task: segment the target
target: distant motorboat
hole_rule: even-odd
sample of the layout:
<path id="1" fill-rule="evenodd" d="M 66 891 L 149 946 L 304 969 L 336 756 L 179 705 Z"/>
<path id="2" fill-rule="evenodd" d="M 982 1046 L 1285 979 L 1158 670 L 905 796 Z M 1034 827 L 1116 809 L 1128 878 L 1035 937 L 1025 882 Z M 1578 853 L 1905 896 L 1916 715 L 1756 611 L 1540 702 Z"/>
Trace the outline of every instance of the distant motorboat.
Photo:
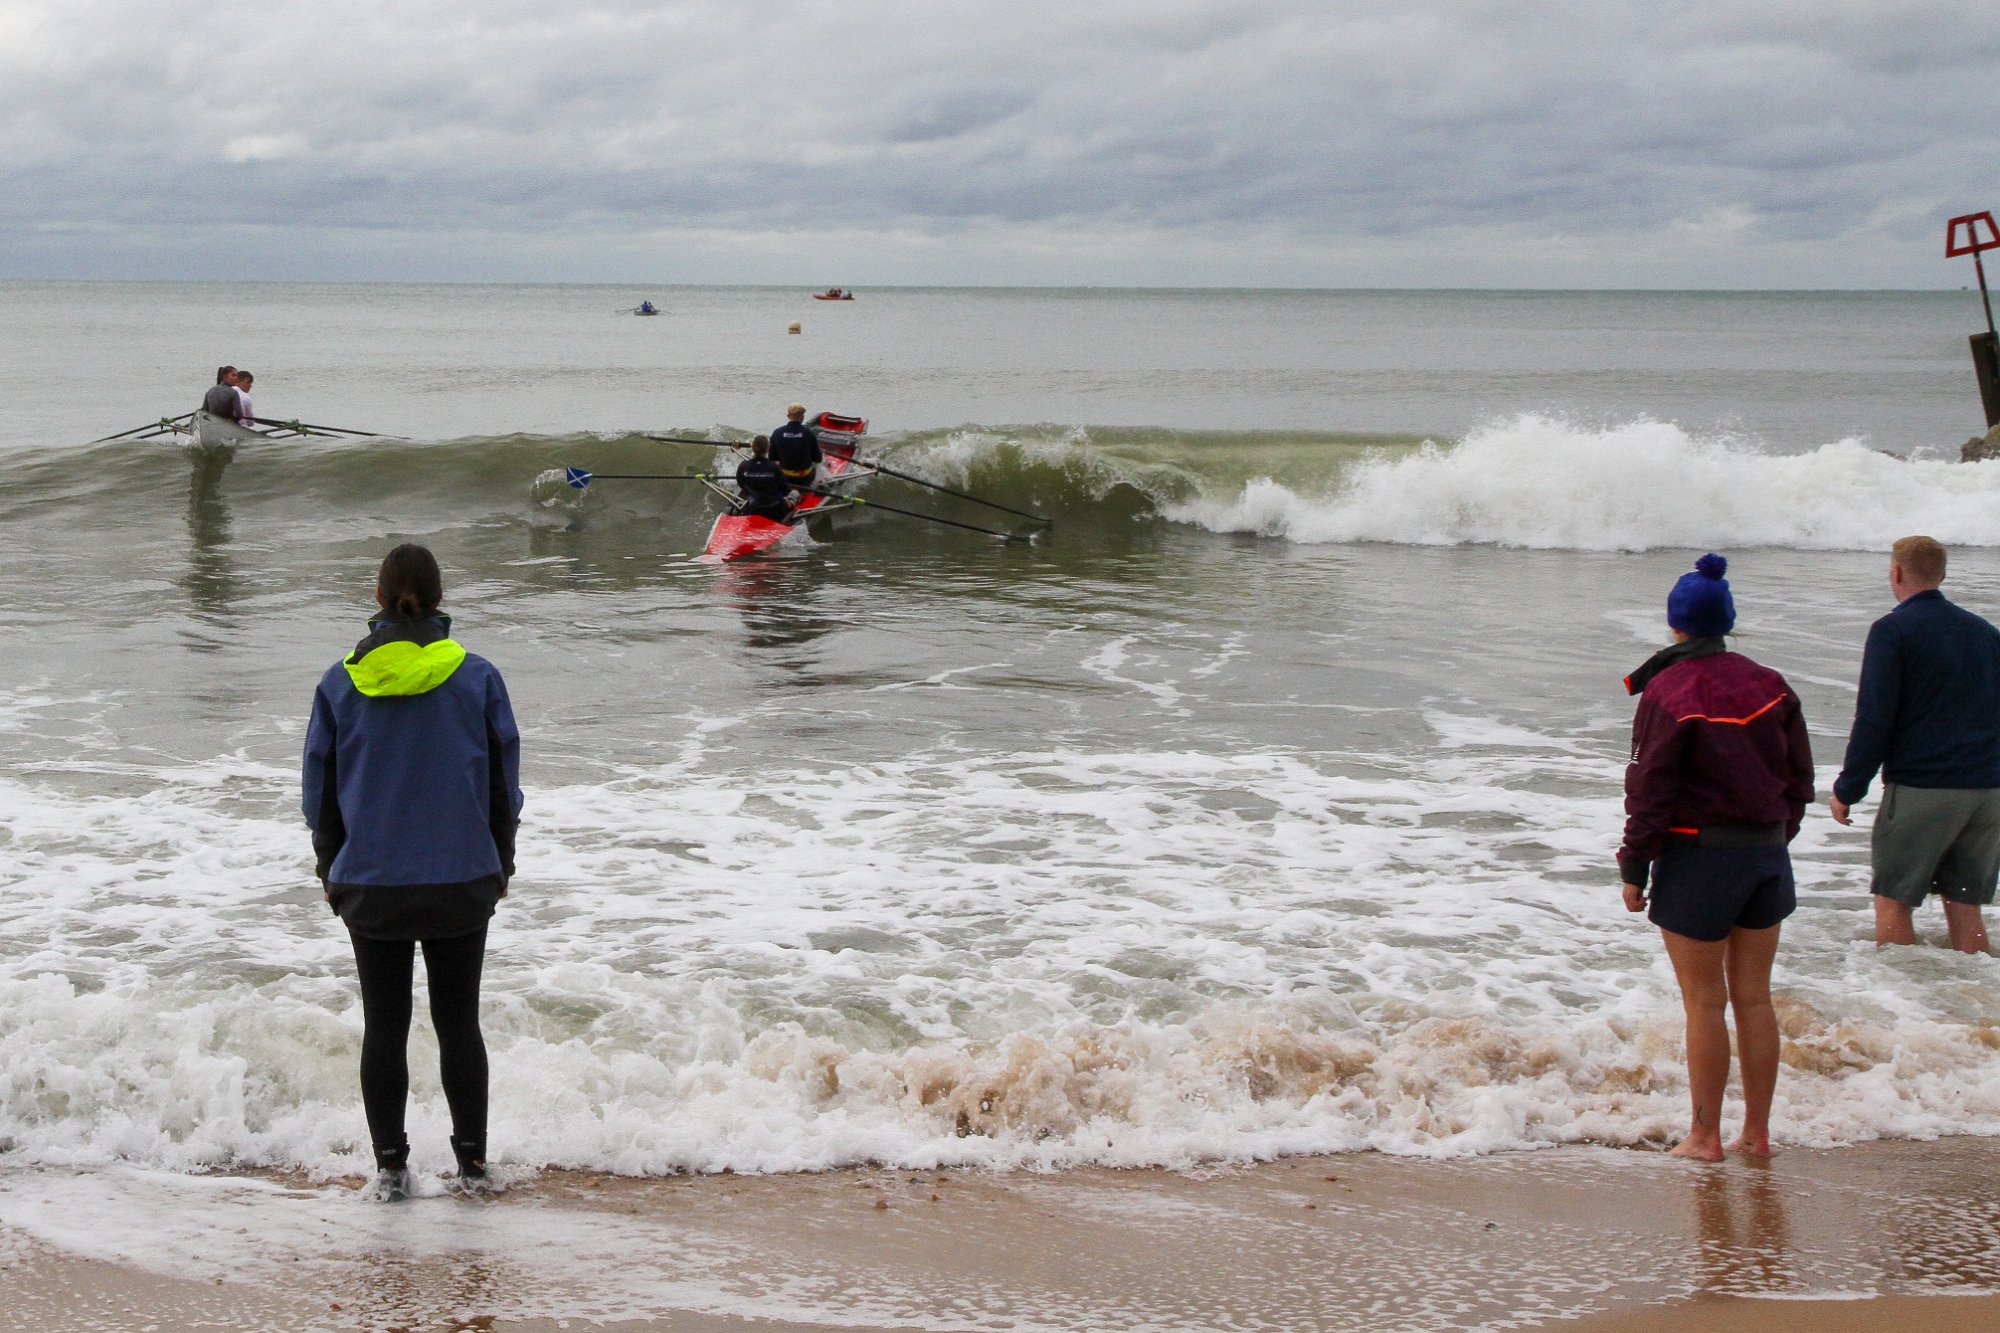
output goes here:
<path id="1" fill-rule="evenodd" d="M 822 293 L 814 293 L 812 299 L 826 301 L 850 301 L 855 298 L 850 291 L 835 286 Z"/>

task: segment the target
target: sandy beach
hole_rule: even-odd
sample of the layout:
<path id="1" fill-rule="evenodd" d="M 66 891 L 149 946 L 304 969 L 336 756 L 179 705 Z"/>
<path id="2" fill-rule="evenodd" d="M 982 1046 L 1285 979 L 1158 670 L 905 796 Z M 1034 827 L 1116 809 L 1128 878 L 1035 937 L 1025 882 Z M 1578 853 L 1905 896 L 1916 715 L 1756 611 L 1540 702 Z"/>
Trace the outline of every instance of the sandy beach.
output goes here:
<path id="1" fill-rule="evenodd" d="M 1091 1170 L 1059 1174 L 878 1171 L 653 1179 L 543 1172 L 490 1199 L 423 1197 L 398 1206 L 361 1205 L 346 1188 L 242 1177 L 177 1178 L 131 1171 L 0 1175 L 0 1253 L 7 1261 L 0 1327 L 58 1333 L 111 1329 L 535 1330 L 910 1329 L 1426 1329 L 1575 1328 L 1583 1331 L 2000 1328 L 2000 1142 L 1963 1138 L 1787 1152 L 1768 1162 L 1694 1166 L 1650 1152 L 1572 1149 L 1441 1163 L 1358 1154 L 1184 1172 Z"/>

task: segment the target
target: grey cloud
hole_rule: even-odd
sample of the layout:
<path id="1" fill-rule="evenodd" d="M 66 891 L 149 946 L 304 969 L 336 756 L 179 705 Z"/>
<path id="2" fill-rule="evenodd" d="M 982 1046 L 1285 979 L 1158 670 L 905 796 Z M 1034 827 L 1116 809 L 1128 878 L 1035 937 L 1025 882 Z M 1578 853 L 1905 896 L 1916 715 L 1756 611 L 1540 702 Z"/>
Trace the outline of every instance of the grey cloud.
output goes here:
<path id="1" fill-rule="evenodd" d="M 1289 256 L 1343 256 L 1400 239 L 1414 256 L 1444 231 L 1487 230 L 1495 247 L 1645 234 L 1736 209 L 1752 219 L 1730 245 L 1836 242 L 1911 236 L 1924 211 L 1996 179 L 2000 149 L 1965 108 L 1986 102 L 2000 66 L 2000 28 L 1956 4 L 1466 3 L 1179 0 L 926 4 L 889 0 L 747 6 L 583 0 L 569 11 L 506 0 L 225 4 L 13 0 L 0 44 L 0 226 L 88 236 L 197 233 L 221 224 L 498 237 L 539 260 L 568 232 L 635 238 L 679 229 L 735 232 L 751 254 L 764 233 L 980 236 L 997 253 L 1005 238 L 1129 233 L 1170 254 L 1173 234 L 1204 256 L 1227 234 Z"/>

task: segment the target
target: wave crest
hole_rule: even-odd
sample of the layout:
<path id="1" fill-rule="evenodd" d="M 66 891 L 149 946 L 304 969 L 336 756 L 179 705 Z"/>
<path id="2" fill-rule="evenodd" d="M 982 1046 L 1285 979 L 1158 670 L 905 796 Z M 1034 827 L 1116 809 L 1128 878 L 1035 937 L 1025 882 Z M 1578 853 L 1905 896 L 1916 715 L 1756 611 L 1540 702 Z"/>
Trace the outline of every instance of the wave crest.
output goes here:
<path id="1" fill-rule="evenodd" d="M 1229 497 L 1203 497 L 1164 507 L 1166 517 L 1221 532 L 1255 532 L 1305 543 L 1372 542 L 1429 545 L 1492 544 L 1530 548 L 1629 551 L 1666 547 L 1770 546 L 1809 549 L 1877 549 L 1912 531 L 1925 531 L 1948 543 L 1979 546 L 2000 542 L 1992 517 L 2000 503 L 2000 469 L 1887 455 L 1850 438 L 1793 456 L 1764 453 L 1739 438 L 1700 438 L 1671 423 L 1639 421 L 1597 430 L 1543 416 L 1524 416 L 1477 431 L 1455 446 L 1428 444 L 1411 453 L 1368 459 L 1318 492 L 1260 477 Z"/>

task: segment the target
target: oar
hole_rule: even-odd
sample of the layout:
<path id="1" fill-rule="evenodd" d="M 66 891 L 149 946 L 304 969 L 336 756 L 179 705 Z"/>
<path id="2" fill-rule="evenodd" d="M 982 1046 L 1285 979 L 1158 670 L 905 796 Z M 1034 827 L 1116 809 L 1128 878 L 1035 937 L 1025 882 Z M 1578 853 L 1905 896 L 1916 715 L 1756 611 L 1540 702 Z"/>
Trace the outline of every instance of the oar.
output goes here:
<path id="1" fill-rule="evenodd" d="M 1035 534 L 1021 534 L 992 529 L 904 509 L 840 493 L 809 489 L 802 492 L 845 505 L 865 505 L 888 512 L 994 536 L 1009 542 L 1029 542 Z M 565 478 L 572 487 L 581 490 L 587 487 L 591 481 L 601 479 L 667 480 L 694 480 L 712 482 L 724 480 L 715 474 L 615 474 L 595 473 L 569 466 L 565 471 Z M 794 521 L 803 521 L 811 516 L 814 510 L 795 515 Z"/>
<path id="2" fill-rule="evenodd" d="M 1051 526 L 1055 523 L 1048 517 L 999 504 L 871 462 L 851 460 L 852 465 L 919 485 L 935 491 Z M 684 437 L 642 434 L 642 438 L 662 442 L 736 448 L 742 447 L 742 441 L 722 441 Z"/>
<path id="3" fill-rule="evenodd" d="M 315 432 L 373 438 L 400 439 L 400 437 L 382 435 L 377 433 L 316 425 L 295 420 L 277 420 L 251 417 L 251 419 L 261 425 L 282 429 L 290 430 L 302 435 Z"/>
<path id="4" fill-rule="evenodd" d="M 191 419 L 194 413 L 190 412 L 171 418 L 162 418 L 155 422 L 88 442 L 92 444 L 116 440 L 149 432 L 159 433 L 171 428 L 172 424 Z"/>
<path id="5" fill-rule="evenodd" d="M 891 469 L 876 463 L 855 460 L 853 466 L 864 468 L 958 498 L 1053 526 L 1054 520 L 1041 515 L 1012 508 L 937 484 L 912 475 Z"/>
<path id="6" fill-rule="evenodd" d="M 739 441 L 701 439 L 690 437 L 666 436 L 647 433 L 641 433 L 641 438 L 659 442 L 699 445 L 710 447 L 740 447 L 747 442 Z"/>
<path id="7" fill-rule="evenodd" d="M 856 496 L 809 489 L 803 493 L 817 495 L 828 500 L 859 506 L 863 505 L 888 512 L 973 531 L 997 537 L 1011 543 L 1032 541 L 1035 534 L 1021 534 L 992 529 L 891 506 Z M 801 520 L 811 517 L 814 510 L 796 517 Z"/>
<path id="8" fill-rule="evenodd" d="M 572 487 L 581 490 L 587 487 L 591 481 L 599 479 L 668 480 L 687 480 L 714 481 L 719 479 L 715 474 L 696 473 L 690 474 L 614 474 L 594 473 L 577 467 L 565 467 L 565 479 Z"/>

